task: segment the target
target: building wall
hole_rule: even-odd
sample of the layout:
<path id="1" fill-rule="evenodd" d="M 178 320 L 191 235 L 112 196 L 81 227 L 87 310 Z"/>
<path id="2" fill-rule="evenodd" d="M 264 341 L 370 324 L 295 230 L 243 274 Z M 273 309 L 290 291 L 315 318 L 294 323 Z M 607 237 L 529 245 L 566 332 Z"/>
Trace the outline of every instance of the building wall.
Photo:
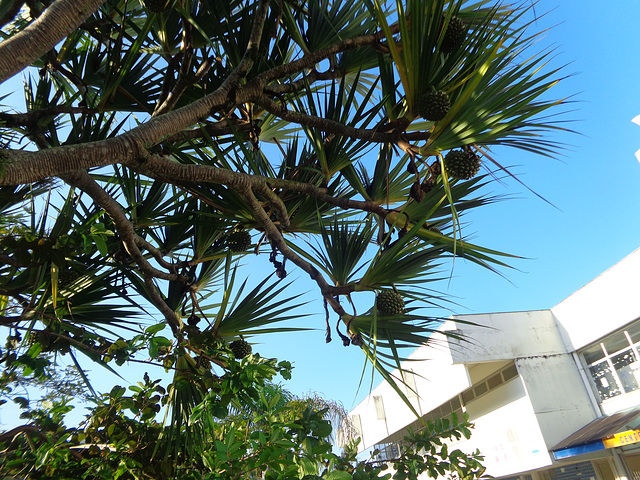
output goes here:
<path id="1" fill-rule="evenodd" d="M 501 369 L 514 360 L 520 376 L 463 405 L 476 426 L 470 440 L 461 442 L 459 447 L 468 452 L 478 447 L 485 456 L 489 475 L 499 476 L 548 467 L 552 462 L 549 449 L 598 416 L 572 354 L 567 350 L 553 314 L 548 311 L 539 311 L 457 316 L 440 327 L 441 331 L 454 330 L 470 340 L 457 341 L 442 334 L 435 334 L 431 344 L 418 348 L 403 367 L 413 370 L 418 398 L 411 397 L 412 404 L 420 416 L 424 415 Z M 361 417 L 364 449 L 389 441 L 415 421 L 415 416 L 387 383 L 383 382 L 351 412 Z M 380 418 L 375 401 L 384 403 L 384 418 Z"/>
<path id="2" fill-rule="evenodd" d="M 640 389 L 632 391 L 627 377 L 626 393 L 608 399 L 598 383 L 603 402 L 591 382 L 591 375 L 601 375 L 597 346 L 603 338 L 626 327 L 626 338 L 637 338 L 631 342 L 639 359 L 638 329 L 628 325 L 640 318 L 640 304 L 637 300 L 637 288 L 640 283 L 640 249 L 550 310 L 456 316 L 441 326 L 440 331 L 453 330 L 465 340 L 455 340 L 440 334 L 434 335 L 432 345 L 418 348 L 410 357 L 422 361 L 406 363 L 403 367 L 413 369 L 418 398 L 412 397 L 412 403 L 420 415 L 435 414 L 442 411 L 451 398 L 462 399 L 463 407 L 475 425 L 471 439 L 458 442 L 456 446 L 468 452 L 477 448 L 484 454 L 488 474 L 498 477 L 529 478 L 533 480 L 563 480 L 568 475 L 571 479 L 608 480 L 640 480 L 640 447 L 633 444 L 631 453 L 637 456 L 637 467 L 624 467 L 617 448 L 583 455 L 557 462 L 552 460 L 549 450 L 567 437 L 604 413 L 610 414 L 627 407 L 640 405 Z M 365 447 L 398 439 L 405 428 L 417 419 L 387 383 L 383 383 L 351 413 L 361 415 Z M 630 357 L 621 346 L 604 360 L 622 374 Z M 383 398 L 385 419 L 376 419 L 375 396 Z M 583 354 L 590 354 L 591 370 L 583 368 Z M 617 345 L 617 337 L 608 337 L 602 345 Z M 587 475 L 582 468 L 592 468 Z"/>
<path id="3" fill-rule="evenodd" d="M 552 447 L 575 431 L 599 416 L 590 397 L 591 393 L 581 377 L 574 357 L 568 349 L 554 316 L 550 310 L 515 312 L 458 316 L 453 317 L 473 324 L 457 323 L 457 328 L 471 342 L 458 342 L 458 348 L 452 348 L 454 362 L 467 363 L 514 359 L 524 384 L 548 449 Z M 480 379 L 471 378 L 473 382 Z"/>
<path id="4" fill-rule="evenodd" d="M 421 415 L 427 413 L 453 397 L 471 385 L 465 367 L 461 365 L 453 365 L 446 337 L 436 332 L 430 340 L 430 345 L 420 347 L 409 356 L 410 360 L 404 364 L 404 368 L 413 370 L 418 397 L 409 397 L 414 408 Z M 362 426 L 362 437 L 361 448 L 369 448 L 384 441 L 389 435 L 404 428 L 416 420 L 415 415 L 387 382 L 382 382 L 359 404 L 351 411 L 350 415 L 359 415 Z M 378 419 L 374 397 L 382 397 L 385 415 L 384 419 Z M 402 385 L 404 392 L 409 393 Z M 400 374 L 394 372 L 395 377 Z"/>
<path id="5" fill-rule="evenodd" d="M 541 431 L 545 439 L 546 449 L 550 449 L 574 432 L 599 416 L 599 412 L 594 405 L 589 397 L 590 393 L 579 373 L 572 355 L 568 354 L 549 355 L 522 357 L 516 360 L 516 364 L 521 375 Z"/>
<path id="6" fill-rule="evenodd" d="M 452 356 L 454 363 L 463 363 L 486 362 L 501 360 L 508 360 L 535 355 L 551 355 L 567 353 L 564 342 L 558 331 L 554 317 L 549 310 L 499 313 L 454 316 L 453 320 L 462 320 L 455 323 L 456 327 L 468 341 L 456 341 L 452 347 Z"/>
<path id="7" fill-rule="evenodd" d="M 467 452 L 479 449 L 485 457 L 484 464 L 487 468 L 487 475 L 500 476 L 545 467 L 552 463 L 533 408 L 529 399 L 521 377 L 516 377 L 505 384 L 476 399 L 465 406 L 471 420 L 475 425 L 470 440 L 460 443 L 458 447 Z"/>
<path id="8" fill-rule="evenodd" d="M 577 350 L 620 328 L 636 319 L 640 318 L 640 302 L 638 302 L 638 285 L 640 285 L 640 249 L 634 252 L 557 305 L 551 309 L 558 323 L 565 342 L 569 350 Z"/>

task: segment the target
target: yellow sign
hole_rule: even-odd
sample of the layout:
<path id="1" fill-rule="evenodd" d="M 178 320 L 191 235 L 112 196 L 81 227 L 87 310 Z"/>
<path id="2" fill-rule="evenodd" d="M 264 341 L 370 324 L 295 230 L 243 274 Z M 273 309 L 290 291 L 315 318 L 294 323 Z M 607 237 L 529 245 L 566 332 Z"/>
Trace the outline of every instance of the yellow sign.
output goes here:
<path id="1" fill-rule="evenodd" d="M 631 430 L 615 434 L 614 436 L 602 439 L 605 448 L 612 448 L 640 442 L 640 430 Z"/>

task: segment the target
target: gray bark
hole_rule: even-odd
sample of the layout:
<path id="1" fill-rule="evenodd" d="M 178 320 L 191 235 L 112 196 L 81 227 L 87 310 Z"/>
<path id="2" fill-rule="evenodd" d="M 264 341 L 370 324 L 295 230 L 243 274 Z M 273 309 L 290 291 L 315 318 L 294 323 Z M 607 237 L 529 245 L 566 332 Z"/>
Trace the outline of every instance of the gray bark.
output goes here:
<path id="1" fill-rule="evenodd" d="M 5 81 L 31 64 L 41 56 L 52 49 L 58 43 L 76 29 L 94 12 L 103 4 L 105 0 L 57 0 L 46 9 L 43 14 L 22 31 L 0 43 L 0 83 Z"/>

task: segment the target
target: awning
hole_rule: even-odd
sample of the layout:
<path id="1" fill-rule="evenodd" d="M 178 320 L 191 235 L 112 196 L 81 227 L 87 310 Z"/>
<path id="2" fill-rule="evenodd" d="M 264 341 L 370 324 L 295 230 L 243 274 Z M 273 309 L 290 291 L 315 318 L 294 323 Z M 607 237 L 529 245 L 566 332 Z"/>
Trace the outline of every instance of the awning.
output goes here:
<path id="1" fill-rule="evenodd" d="M 555 446 L 551 450 L 555 459 L 562 459 L 585 453 L 611 448 L 628 444 L 640 442 L 640 406 L 607 416 L 597 418 L 571 435 Z"/>

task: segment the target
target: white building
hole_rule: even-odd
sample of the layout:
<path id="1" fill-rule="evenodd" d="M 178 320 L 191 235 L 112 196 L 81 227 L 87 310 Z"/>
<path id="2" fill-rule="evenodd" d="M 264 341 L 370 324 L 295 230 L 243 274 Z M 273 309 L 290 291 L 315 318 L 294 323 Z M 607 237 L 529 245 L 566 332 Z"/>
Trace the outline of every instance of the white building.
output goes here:
<path id="1" fill-rule="evenodd" d="M 466 411 L 475 425 L 471 438 L 458 443 L 456 447 L 469 452 L 477 448 L 484 456 L 488 475 L 513 480 L 640 480 L 640 250 L 637 250 L 565 300 L 549 310 L 454 316 L 441 327 L 428 344 L 415 350 L 403 367 L 406 371 L 407 394 L 415 409 L 426 419 L 448 416 L 452 411 Z M 363 449 L 377 446 L 384 453 L 395 456 L 397 445 L 410 427 L 416 431 L 422 424 L 385 381 L 377 387 L 349 414 L 361 436 Z M 466 340 L 456 340 L 439 333 L 452 330 L 463 335 Z"/>

